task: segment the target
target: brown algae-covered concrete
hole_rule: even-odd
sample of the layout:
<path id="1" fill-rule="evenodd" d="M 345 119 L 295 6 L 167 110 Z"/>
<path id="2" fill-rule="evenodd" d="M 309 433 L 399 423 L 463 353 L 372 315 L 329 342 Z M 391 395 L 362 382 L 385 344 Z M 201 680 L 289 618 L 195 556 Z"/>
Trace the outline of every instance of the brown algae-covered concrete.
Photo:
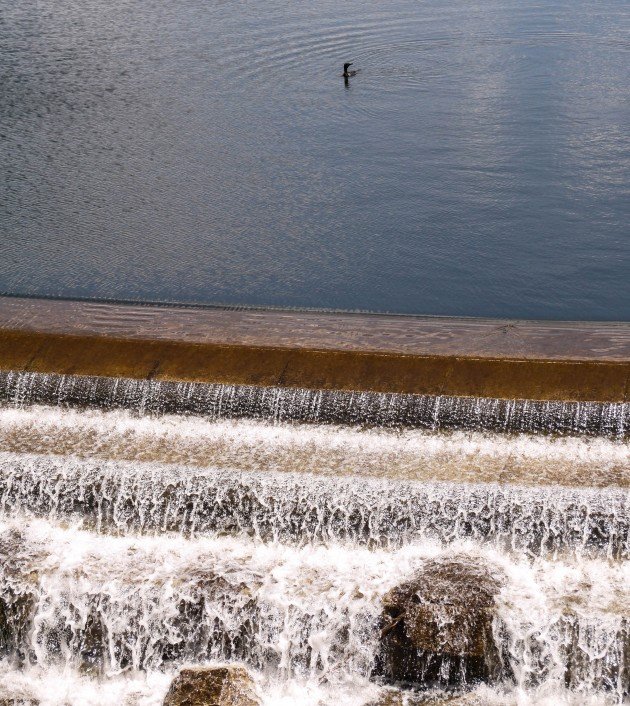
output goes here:
<path id="1" fill-rule="evenodd" d="M 255 385 L 529 399 L 622 402 L 630 398 L 630 324 L 509 321 L 315 312 L 154 306 L 0 297 L 0 369 L 8 370 Z"/>

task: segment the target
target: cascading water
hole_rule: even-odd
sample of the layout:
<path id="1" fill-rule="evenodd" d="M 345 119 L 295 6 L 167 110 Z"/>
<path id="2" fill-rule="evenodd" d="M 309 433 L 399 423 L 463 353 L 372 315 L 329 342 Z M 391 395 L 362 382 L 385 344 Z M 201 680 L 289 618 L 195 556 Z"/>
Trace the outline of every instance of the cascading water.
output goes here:
<path id="1" fill-rule="evenodd" d="M 491 628 L 496 660 L 489 683 L 478 683 L 446 657 L 426 685 L 415 683 L 400 703 L 448 703 L 447 686 L 468 693 L 466 704 L 622 704 L 630 695 L 630 451 L 627 439 L 627 406 L 459 400 L 257 389 L 16 374 L 4 374 L 1 381 L 0 444 L 0 699 L 55 705 L 161 704 L 172 676 L 184 665 L 239 661 L 249 666 L 264 706 L 293 704 L 367 706 L 383 696 L 382 644 L 385 597 L 404 582 L 441 563 L 485 568 L 498 582 Z"/>
<path id="2" fill-rule="evenodd" d="M 85 461 L 57 457 L 0 453 L 0 507 L 7 513 L 25 511 L 57 521 L 79 519 L 85 527 L 115 534 L 175 532 L 188 536 L 235 534 L 260 540 L 297 544 L 331 542 L 376 547 L 398 547 L 414 541 L 433 540 L 446 545 L 456 540 L 468 539 L 543 556 L 572 552 L 626 559 L 630 554 L 630 503 L 626 489 L 547 488 L 541 489 L 493 484 L 475 484 L 395 482 L 367 479 L 308 478 L 302 474 L 265 472 L 251 473 L 217 468 L 191 469 L 180 466 Z"/>
<path id="3" fill-rule="evenodd" d="M 120 408 L 145 413 L 199 414 L 212 419 L 248 418 L 276 421 L 328 424 L 347 424 L 393 428 L 407 427 L 437 430 L 461 428 L 513 432 L 572 434 L 588 434 L 624 438 L 630 431 L 630 403 L 562 402 L 397 394 L 277 388 L 196 383 L 185 383 L 30 373 L 0 373 L 0 401 L 18 406 L 29 404 L 58 404 L 109 409 Z"/>

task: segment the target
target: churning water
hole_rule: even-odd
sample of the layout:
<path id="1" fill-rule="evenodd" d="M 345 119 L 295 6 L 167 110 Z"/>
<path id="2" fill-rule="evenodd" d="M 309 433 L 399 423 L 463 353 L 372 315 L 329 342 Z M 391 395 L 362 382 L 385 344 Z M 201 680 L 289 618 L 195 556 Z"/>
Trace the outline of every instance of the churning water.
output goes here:
<path id="1" fill-rule="evenodd" d="M 455 561 L 485 568 L 500 581 L 491 631 L 501 660 L 491 684 L 456 684 L 472 690 L 466 703 L 481 706 L 622 704 L 630 694 L 630 449 L 625 435 L 558 433 L 540 423 L 536 434 L 498 432 L 489 413 L 486 428 L 454 398 L 441 401 L 458 409 L 459 428 L 447 430 L 412 423 L 392 425 L 386 416 L 375 426 L 375 405 L 352 407 L 341 394 L 335 420 L 346 414 L 343 425 L 315 417 L 312 395 L 266 391 L 277 403 L 266 417 L 253 388 L 163 387 L 156 383 L 17 375 L 4 376 L 0 427 L 0 696 L 45 704 L 158 706 L 181 665 L 238 661 L 251 668 L 264 706 L 364 706 L 379 698 L 383 688 L 377 669 L 384 595 L 431 562 Z M 440 688 L 453 684 L 453 668 L 443 663 L 444 679 L 412 703 L 439 703 Z M 512 408 L 512 419 L 528 414 L 523 405 Z M 229 402 L 220 414 L 215 403 L 221 396 Z M 401 400 L 387 397 L 388 410 Z"/>
<path id="2" fill-rule="evenodd" d="M 364 703 L 379 691 L 368 681 L 377 647 L 381 595 L 434 556 L 466 556 L 469 560 L 487 562 L 508 577 L 498 600 L 496 631 L 507 656 L 506 673 L 516 689 L 547 692 L 561 700 L 566 679 L 578 693 L 566 693 L 567 702 L 578 704 L 600 691 L 599 703 L 619 703 L 625 685 L 629 567 L 602 559 L 527 562 L 471 543 L 453 541 L 448 549 L 429 542 L 412 543 L 399 550 L 374 550 L 336 545 L 293 547 L 284 544 L 251 542 L 240 536 L 191 539 L 171 535 L 149 538 L 106 536 L 19 517 L 2 527 L 3 590 L 10 590 L 16 609 L 8 614 L 14 631 L 9 649 L 21 659 L 60 670 L 117 675 L 174 668 L 198 661 L 236 659 L 259 669 L 262 691 L 273 704 L 273 693 L 296 688 L 295 680 L 309 685 L 304 694 L 290 703 Z M 31 629 L 23 627 L 20 599 L 33 602 Z M 566 647 L 575 643 L 569 657 Z"/>
<path id="3" fill-rule="evenodd" d="M 0 291 L 74 296 L 379 310 L 427 314 L 629 320 L 630 293 L 629 262 L 630 95 L 630 7 L 627 0 L 391 0 L 387 2 L 274 0 L 234 3 L 210 0 L 10 0 L 0 11 Z M 345 60 L 362 70 L 347 86 L 340 75 Z"/>

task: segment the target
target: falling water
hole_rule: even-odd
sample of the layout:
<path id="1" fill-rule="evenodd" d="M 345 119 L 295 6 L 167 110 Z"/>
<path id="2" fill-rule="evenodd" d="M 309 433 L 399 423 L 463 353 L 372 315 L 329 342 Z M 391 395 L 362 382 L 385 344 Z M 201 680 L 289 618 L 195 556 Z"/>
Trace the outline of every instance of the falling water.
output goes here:
<path id="1" fill-rule="evenodd" d="M 18 406 L 39 404 L 133 410 L 141 414 L 196 414 L 212 419 L 234 419 L 245 418 L 287 422 L 358 425 L 389 428 L 406 427 L 436 430 L 463 429 L 515 432 L 593 435 L 624 438 L 630 429 L 630 403 L 614 403 L 541 401 L 336 391 L 138 380 L 99 377 L 0 372 L 0 402 Z"/>
<path id="2" fill-rule="evenodd" d="M 239 662 L 251 669 L 263 706 L 368 706 L 387 690 L 380 665 L 383 601 L 388 592 L 432 564 L 451 561 L 484 569 L 498 581 L 491 629 L 498 663 L 490 683 L 468 682 L 444 657 L 438 682 L 427 691 L 406 691 L 403 704 L 445 703 L 453 683 L 477 706 L 622 704 L 630 695 L 630 451 L 625 430 L 626 406 L 535 403 L 425 398 L 277 390 L 17 374 L 3 376 L 0 431 L 0 697 L 55 706 L 161 705 L 171 679 L 183 665 Z M 522 428 L 559 434 L 514 433 Z"/>
<path id="3" fill-rule="evenodd" d="M 336 542 L 355 545 L 399 547 L 410 542 L 429 539 L 447 545 L 456 540 L 471 538 L 479 542 L 545 556 L 569 551 L 628 559 L 630 552 L 630 495 L 625 489 L 537 488 L 492 484 L 423 483 L 404 481 L 393 483 L 377 479 L 316 478 L 294 473 L 254 473 L 215 468 L 196 470 L 180 466 L 92 461 L 61 457 L 0 453 L 0 507 L 6 513 L 24 511 L 53 520 L 79 520 L 93 530 L 117 534 L 175 532 L 188 536 L 233 534 L 260 540 L 299 544 Z"/>

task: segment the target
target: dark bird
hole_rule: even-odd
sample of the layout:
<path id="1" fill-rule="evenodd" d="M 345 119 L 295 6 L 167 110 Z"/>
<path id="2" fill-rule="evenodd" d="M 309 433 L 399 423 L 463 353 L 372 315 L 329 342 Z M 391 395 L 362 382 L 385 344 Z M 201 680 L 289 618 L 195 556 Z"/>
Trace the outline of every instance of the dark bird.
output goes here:
<path id="1" fill-rule="evenodd" d="M 348 62 L 343 64 L 343 72 L 342 77 L 347 78 L 354 76 L 358 73 L 358 70 L 349 70 L 349 67 L 353 65 L 353 62 Z"/>

